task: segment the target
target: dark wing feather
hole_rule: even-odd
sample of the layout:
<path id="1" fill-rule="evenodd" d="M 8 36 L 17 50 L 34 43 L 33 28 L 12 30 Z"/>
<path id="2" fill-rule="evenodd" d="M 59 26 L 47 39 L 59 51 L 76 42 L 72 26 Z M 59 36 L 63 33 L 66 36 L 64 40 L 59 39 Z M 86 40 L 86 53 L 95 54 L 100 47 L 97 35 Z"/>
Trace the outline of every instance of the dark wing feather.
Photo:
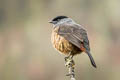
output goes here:
<path id="1" fill-rule="evenodd" d="M 89 50 L 89 41 L 87 35 L 86 30 L 79 25 L 62 25 L 59 27 L 58 34 L 62 36 L 67 40 L 79 48 L 80 48 L 81 43 L 84 43 L 88 45 L 84 46 L 84 47 Z"/>
<path id="2" fill-rule="evenodd" d="M 91 54 L 90 53 L 89 40 L 88 39 L 86 30 L 79 25 L 63 25 L 59 27 L 58 34 L 62 36 L 67 40 L 76 46 L 81 49 L 80 45 L 83 44 L 83 45 L 86 50 L 85 52 L 87 53 L 90 59 L 92 65 L 96 68 L 96 65 L 94 60 Z"/>

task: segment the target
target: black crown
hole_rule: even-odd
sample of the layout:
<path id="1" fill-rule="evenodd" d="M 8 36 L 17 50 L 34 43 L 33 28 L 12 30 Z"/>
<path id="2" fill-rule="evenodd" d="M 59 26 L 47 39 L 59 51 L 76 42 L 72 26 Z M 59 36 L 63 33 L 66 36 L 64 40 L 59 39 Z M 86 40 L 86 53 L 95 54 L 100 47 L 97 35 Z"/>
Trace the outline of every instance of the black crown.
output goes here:
<path id="1" fill-rule="evenodd" d="M 67 16 L 59 16 L 55 17 L 52 21 L 56 21 L 61 19 L 68 18 Z"/>

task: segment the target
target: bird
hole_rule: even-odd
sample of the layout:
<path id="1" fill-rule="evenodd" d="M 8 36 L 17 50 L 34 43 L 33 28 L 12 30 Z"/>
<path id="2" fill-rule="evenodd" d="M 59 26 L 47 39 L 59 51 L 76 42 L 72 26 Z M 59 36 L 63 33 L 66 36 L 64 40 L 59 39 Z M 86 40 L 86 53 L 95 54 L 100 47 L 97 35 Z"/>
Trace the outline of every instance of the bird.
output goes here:
<path id="1" fill-rule="evenodd" d="M 53 24 L 52 34 L 51 37 L 51 41 L 53 46 L 56 50 L 62 54 L 63 54 L 74 57 L 75 55 L 83 53 L 83 52 L 87 54 L 93 67 L 96 68 L 97 68 L 96 64 L 90 52 L 90 47 L 88 38 L 87 34 L 87 30 L 82 26 L 81 25 L 76 23 L 73 19 L 66 16 L 58 16 L 54 18 L 50 21 L 48 22 Z"/>

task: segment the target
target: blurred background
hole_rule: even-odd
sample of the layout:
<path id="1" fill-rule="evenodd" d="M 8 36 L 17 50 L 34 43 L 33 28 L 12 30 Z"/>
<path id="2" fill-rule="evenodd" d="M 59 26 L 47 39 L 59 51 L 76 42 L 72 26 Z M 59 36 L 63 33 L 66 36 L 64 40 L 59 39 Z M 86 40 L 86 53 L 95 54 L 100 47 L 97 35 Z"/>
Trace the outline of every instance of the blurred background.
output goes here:
<path id="1" fill-rule="evenodd" d="M 94 69 L 91 65 L 88 57 L 86 54 L 82 54 L 75 57 L 74 58 L 76 63 L 75 70 L 76 76 L 76 80 L 120 80 L 120 4 L 120 0 L 0 0 L 0 80 L 69 80 L 69 77 L 64 76 L 68 73 L 68 71 L 64 65 L 64 55 L 58 54 L 59 53 L 53 49 L 51 42 L 51 37 L 52 25 L 47 22 L 58 15 L 65 15 L 70 17 L 83 26 L 88 30 L 91 50 L 91 52 L 96 62 L 98 68 Z"/>

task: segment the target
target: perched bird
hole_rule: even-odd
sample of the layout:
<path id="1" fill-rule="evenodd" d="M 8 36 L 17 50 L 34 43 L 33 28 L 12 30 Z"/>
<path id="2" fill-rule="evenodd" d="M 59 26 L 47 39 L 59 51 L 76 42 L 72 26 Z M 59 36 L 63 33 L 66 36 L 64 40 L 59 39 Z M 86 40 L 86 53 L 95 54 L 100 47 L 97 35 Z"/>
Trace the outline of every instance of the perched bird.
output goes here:
<path id="1" fill-rule="evenodd" d="M 83 52 L 84 52 L 89 56 L 91 63 L 93 66 L 94 67 L 96 68 L 96 65 L 94 60 L 90 52 L 89 39 L 88 41 L 87 31 L 80 25 L 76 23 L 70 18 L 66 16 L 58 16 L 56 17 L 49 22 L 53 24 L 53 27 L 51 39 L 53 45 L 55 49 L 59 51 L 61 53 L 66 55 L 70 55 L 75 56 L 73 55 L 79 54 Z"/>

